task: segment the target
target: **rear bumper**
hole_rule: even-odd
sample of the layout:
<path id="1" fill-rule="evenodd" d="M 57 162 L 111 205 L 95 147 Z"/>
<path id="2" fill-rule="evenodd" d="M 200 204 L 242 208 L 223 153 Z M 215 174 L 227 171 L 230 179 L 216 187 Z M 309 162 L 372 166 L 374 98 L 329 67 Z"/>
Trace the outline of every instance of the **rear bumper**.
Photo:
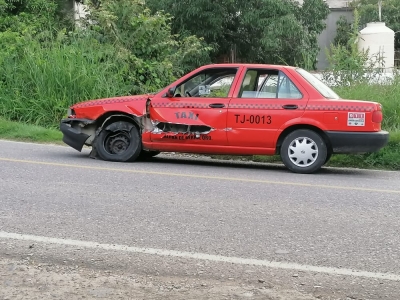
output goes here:
<path id="1" fill-rule="evenodd" d="M 85 126 L 93 123 L 94 121 L 86 119 L 63 119 L 60 123 L 60 130 L 63 134 L 63 142 L 80 152 L 81 152 L 84 145 L 86 141 L 90 136 L 90 135 L 83 133 L 81 129 Z"/>
<path id="2" fill-rule="evenodd" d="M 333 153 L 340 154 L 357 154 L 377 152 L 385 146 L 387 145 L 389 138 L 389 134 L 387 131 L 371 132 L 347 132 L 329 131 L 325 131 L 330 141 L 332 147 Z"/>

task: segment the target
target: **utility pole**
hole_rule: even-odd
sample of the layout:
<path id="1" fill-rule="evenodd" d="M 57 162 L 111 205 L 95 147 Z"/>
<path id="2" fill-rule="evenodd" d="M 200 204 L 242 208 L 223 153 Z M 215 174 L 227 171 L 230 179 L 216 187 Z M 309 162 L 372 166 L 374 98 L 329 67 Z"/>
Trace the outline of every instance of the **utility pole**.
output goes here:
<path id="1" fill-rule="evenodd" d="M 381 18 L 382 4 L 382 0 L 380 0 L 378 1 L 379 15 L 379 22 L 381 22 Z"/>

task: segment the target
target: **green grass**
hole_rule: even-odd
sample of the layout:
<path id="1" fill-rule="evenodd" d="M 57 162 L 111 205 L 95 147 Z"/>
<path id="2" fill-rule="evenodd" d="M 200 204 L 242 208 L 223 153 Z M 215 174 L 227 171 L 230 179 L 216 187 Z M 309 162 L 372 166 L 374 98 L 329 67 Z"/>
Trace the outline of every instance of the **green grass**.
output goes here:
<path id="1" fill-rule="evenodd" d="M 33 142 L 44 143 L 63 144 L 62 139 L 62 133 L 58 130 L 54 129 L 50 129 L 38 126 L 5 120 L 0 118 L 0 139 L 14 140 L 19 141 Z"/>
<path id="2" fill-rule="evenodd" d="M 126 95 L 131 88 L 126 79 L 126 65 L 118 60 L 118 55 L 112 45 L 100 44 L 89 37 L 84 39 L 73 39 L 68 43 L 63 43 L 56 41 L 44 45 L 33 41 L 27 44 L 25 48 L 15 54 L 2 57 L 0 52 L 0 116 L 12 120 L 48 127 L 57 127 L 60 120 L 66 113 L 69 106 L 77 102 L 104 97 Z"/>

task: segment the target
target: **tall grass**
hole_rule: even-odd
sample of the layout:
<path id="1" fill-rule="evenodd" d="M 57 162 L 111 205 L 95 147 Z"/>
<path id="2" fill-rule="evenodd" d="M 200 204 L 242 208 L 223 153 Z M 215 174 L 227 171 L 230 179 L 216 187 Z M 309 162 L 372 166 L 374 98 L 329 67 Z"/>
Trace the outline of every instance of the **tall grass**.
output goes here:
<path id="1" fill-rule="evenodd" d="M 56 127 L 60 120 L 64 116 L 69 105 L 84 100 L 125 94 L 129 92 L 130 87 L 126 80 L 123 63 L 117 63 L 118 56 L 111 45 L 102 45 L 93 39 L 87 38 L 72 39 L 68 42 L 53 41 L 49 44 L 41 44 L 34 42 L 27 43 L 28 47 L 24 48 L 18 56 L 12 56 L 4 58 L 0 67 L 0 115 L 10 120 L 19 121 L 49 127 Z"/>

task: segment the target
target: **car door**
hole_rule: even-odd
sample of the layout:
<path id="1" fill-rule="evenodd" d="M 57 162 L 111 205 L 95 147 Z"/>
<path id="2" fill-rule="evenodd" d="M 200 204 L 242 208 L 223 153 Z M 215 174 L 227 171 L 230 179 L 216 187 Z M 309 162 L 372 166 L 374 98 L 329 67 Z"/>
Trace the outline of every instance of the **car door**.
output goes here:
<path id="1" fill-rule="evenodd" d="M 199 72 L 190 77 L 176 86 L 171 88 L 165 97 L 155 98 L 151 99 L 150 114 L 150 118 L 156 128 L 151 132 L 151 142 L 190 144 L 227 145 L 227 137 L 226 128 L 228 107 L 232 90 L 232 84 L 239 68 L 225 68 L 221 67 L 206 69 Z"/>
<path id="2" fill-rule="evenodd" d="M 232 146 L 255 147 L 271 148 L 275 147 L 277 132 L 284 124 L 303 115 L 308 97 L 305 92 L 293 83 L 288 74 L 281 70 L 277 69 L 260 69 L 254 68 L 246 70 L 237 97 L 232 98 L 229 105 L 228 112 L 227 125 L 229 129 L 228 134 L 228 144 Z"/>

